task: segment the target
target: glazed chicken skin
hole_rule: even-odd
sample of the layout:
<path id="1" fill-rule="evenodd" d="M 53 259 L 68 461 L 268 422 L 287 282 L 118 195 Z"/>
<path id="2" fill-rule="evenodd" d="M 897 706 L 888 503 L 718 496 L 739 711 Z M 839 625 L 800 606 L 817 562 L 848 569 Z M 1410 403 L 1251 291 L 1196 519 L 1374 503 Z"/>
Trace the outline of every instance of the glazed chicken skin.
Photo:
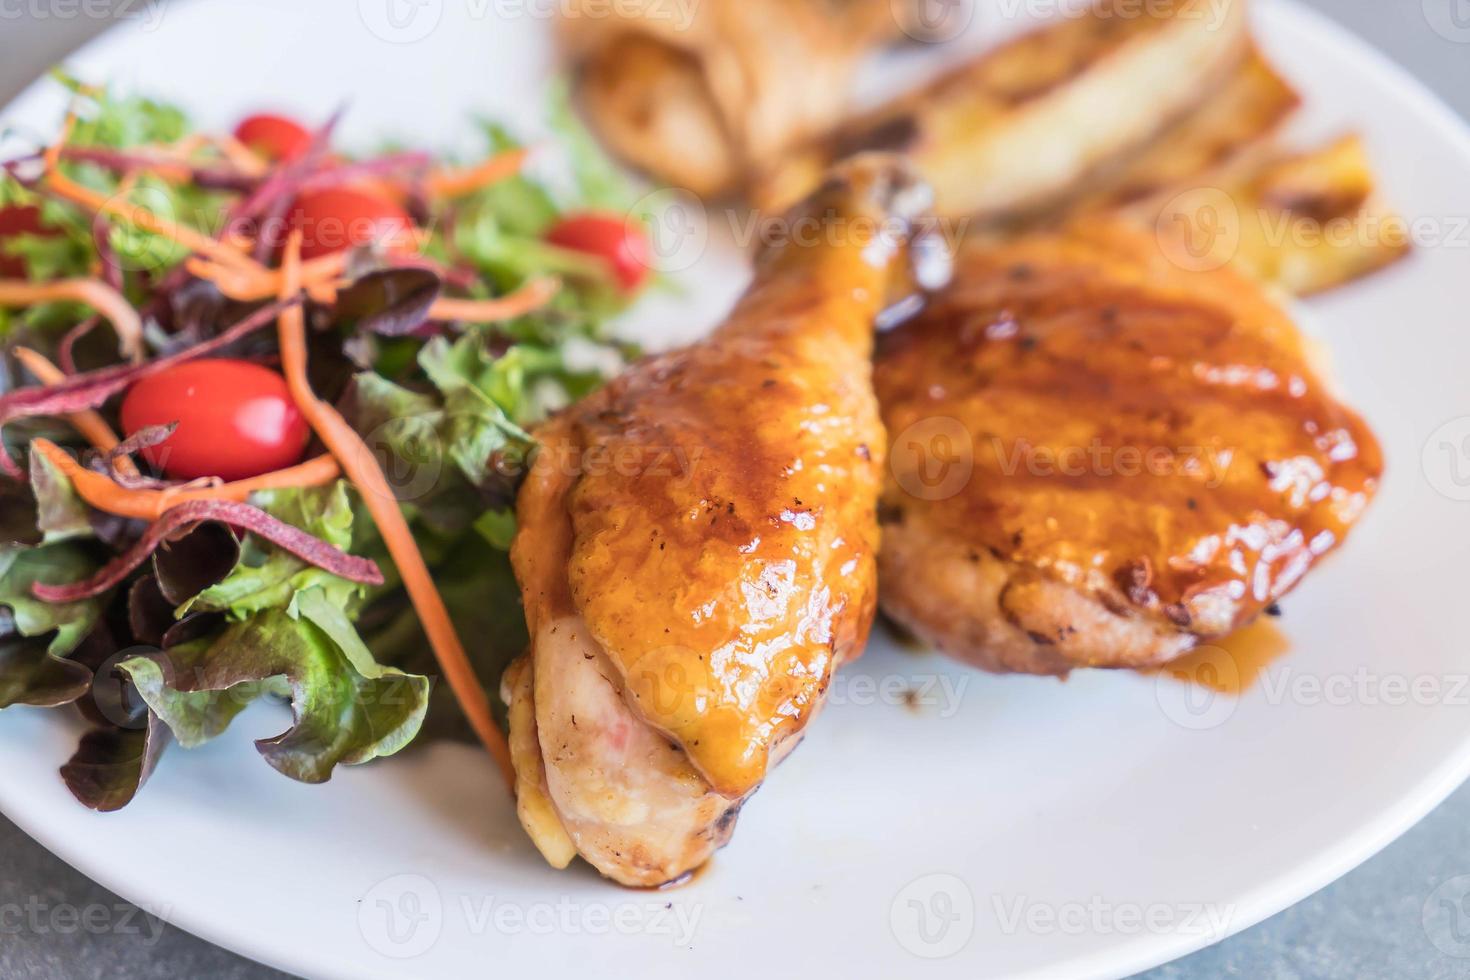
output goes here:
<path id="1" fill-rule="evenodd" d="M 1098 219 L 1070 232 L 968 247 L 957 260 L 953 282 L 918 318 L 881 338 L 874 378 L 891 440 L 891 474 L 883 495 L 882 603 L 886 615 L 949 654 L 992 671 L 1063 675 L 1075 667 L 1154 667 L 1247 623 L 1294 587 L 1317 562 L 1339 545 L 1370 502 L 1383 469 L 1379 446 L 1364 422 L 1332 397 L 1310 366 L 1298 330 L 1250 281 L 1230 271 L 1188 272 L 1165 257 L 1154 238 Z"/>
<path id="2" fill-rule="evenodd" d="M 727 840 L 741 805 L 818 711 L 835 667 L 862 651 L 876 607 L 877 505 L 885 442 L 871 385 L 872 333 L 891 275 L 906 253 L 895 231 L 926 208 L 929 194 L 892 157 L 852 160 L 788 220 L 814 219 L 825 232 L 766 249 L 752 285 L 722 327 L 695 346 L 646 360 L 537 431 L 541 446 L 518 500 L 519 529 L 511 552 L 530 628 L 531 648 L 505 678 L 520 819 L 547 860 L 559 867 L 579 854 L 605 875 L 629 886 L 661 885 L 696 868 Z"/>

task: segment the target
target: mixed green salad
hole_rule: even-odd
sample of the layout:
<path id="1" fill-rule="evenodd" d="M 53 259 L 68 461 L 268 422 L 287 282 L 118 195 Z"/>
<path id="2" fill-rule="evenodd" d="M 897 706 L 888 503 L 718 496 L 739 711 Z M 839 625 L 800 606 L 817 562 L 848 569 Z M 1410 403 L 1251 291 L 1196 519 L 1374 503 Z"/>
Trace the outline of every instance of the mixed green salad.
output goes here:
<path id="1" fill-rule="evenodd" d="M 336 767 L 396 753 L 432 725 L 442 735 L 463 733 L 465 711 L 483 741 L 496 740 L 477 702 L 527 640 L 507 553 L 515 525 L 512 503 L 540 418 L 598 386 L 631 352 L 608 339 L 606 325 L 646 285 L 646 245 L 616 175 L 562 110 L 559 143 L 575 178 L 556 194 L 522 174 L 526 150 L 495 125 L 483 124 L 488 157 L 462 165 L 403 148 L 355 158 L 333 144 L 334 118 L 314 128 L 282 116 L 252 115 L 231 134 L 198 133 L 177 107 L 86 86 L 58 73 L 74 102 L 61 139 L 0 164 L 0 435 L 0 706 L 76 707 L 89 725 L 61 775 L 82 804 L 111 811 L 132 801 L 170 743 L 192 749 L 219 735 L 256 699 L 289 702 L 290 729 L 256 745 L 268 764 L 298 781 L 324 782 Z"/>

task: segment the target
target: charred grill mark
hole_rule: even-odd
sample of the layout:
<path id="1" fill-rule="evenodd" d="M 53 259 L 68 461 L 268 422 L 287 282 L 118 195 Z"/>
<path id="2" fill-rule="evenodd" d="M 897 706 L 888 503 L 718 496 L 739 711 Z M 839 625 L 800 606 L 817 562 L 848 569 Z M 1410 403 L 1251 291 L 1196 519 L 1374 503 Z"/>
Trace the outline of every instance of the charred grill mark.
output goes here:
<path id="1" fill-rule="evenodd" d="M 1115 574 L 1115 582 L 1124 595 L 1137 606 L 1147 608 L 1155 601 L 1156 597 L 1152 587 L 1154 576 L 1151 562 L 1146 557 L 1124 564 Z"/>
<path id="2" fill-rule="evenodd" d="M 1324 224 L 1340 219 L 1352 217 L 1365 206 L 1369 195 L 1368 187 L 1358 188 L 1312 194 L 1275 192 L 1265 194 L 1265 201 L 1273 207 L 1289 214 L 1296 220 Z"/>
<path id="3" fill-rule="evenodd" d="M 902 507 L 890 503 L 880 502 L 877 509 L 877 519 L 880 526 L 888 526 L 901 525 L 904 521 L 904 511 Z"/>
<path id="4" fill-rule="evenodd" d="M 834 159 L 841 159 L 864 152 L 877 151 L 903 152 L 913 149 L 921 133 L 915 115 L 908 113 L 884 119 L 872 124 L 837 134 L 832 140 L 831 151 Z"/>

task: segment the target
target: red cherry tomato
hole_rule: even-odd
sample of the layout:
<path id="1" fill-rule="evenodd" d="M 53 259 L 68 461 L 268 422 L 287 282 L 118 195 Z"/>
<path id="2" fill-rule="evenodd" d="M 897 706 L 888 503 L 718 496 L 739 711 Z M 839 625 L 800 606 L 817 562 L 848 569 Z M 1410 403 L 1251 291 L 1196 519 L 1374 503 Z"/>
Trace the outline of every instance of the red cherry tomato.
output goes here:
<path id="1" fill-rule="evenodd" d="M 302 258 L 309 259 L 376 242 L 392 251 L 414 251 L 413 220 L 402 207 L 390 200 L 348 187 L 339 187 L 304 194 L 294 202 L 289 217 L 289 228 L 303 232 Z"/>
<path id="2" fill-rule="evenodd" d="M 304 155 L 310 147 L 312 136 L 306 128 L 290 118 L 272 114 L 255 114 L 241 121 L 234 131 L 235 138 L 272 161 L 291 161 Z"/>
<path id="3" fill-rule="evenodd" d="M 42 226 L 40 208 L 28 205 L 14 205 L 0 208 L 0 278 L 23 278 L 27 273 L 25 261 L 19 256 L 10 254 L 4 248 L 5 243 L 20 235 L 27 234 L 50 235 L 55 233 Z"/>
<path id="4" fill-rule="evenodd" d="M 564 248 L 599 256 L 610 264 L 618 282 L 625 291 L 634 292 L 648 279 L 652 266 L 649 243 L 642 229 L 635 223 L 615 214 L 597 213 L 570 214 L 559 222 L 544 236 L 549 243 Z"/>
<path id="5" fill-rule="evenodd" d="M 162 444 L 144 451 L 145 458 L 173 478 L 188 480 L 214 476 L 230 481 L 261 475 L 299 462 L 309 437 L 309 427 L 290 397 L 284 378 L 273 370 L 250 362 L 227 359 L 198 359 L 173 366 L 133 384 L 120 407 L 123 430 L 131 436 L 145 427 L 179 422 L 176 431 Z"/>

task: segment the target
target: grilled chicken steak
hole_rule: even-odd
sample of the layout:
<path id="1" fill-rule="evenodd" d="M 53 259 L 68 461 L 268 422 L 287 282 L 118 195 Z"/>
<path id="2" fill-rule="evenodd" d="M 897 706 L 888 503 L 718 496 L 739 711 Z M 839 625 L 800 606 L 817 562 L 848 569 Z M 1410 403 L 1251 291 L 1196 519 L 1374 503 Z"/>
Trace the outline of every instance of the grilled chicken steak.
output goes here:
<path id="1" fill-rule="evenodd" d="M 917 319 L 882 337 L 874 377 L 890 439 L 891 475 L 883 495 L 882 605 L 887 615 L 946 652 L 990 670 L 1059 675 L 1078 667 L 1149 667 L 1244 625 L 1294 587 L 1315 564 L 1340 544 L 1370 502 L 1383 469 L 1379 445 L 1362 420 L 1336 400 L 1312 368 L 1297 328 L 1250 280 L 1229 270 L 1187 271 L 1168 259 L 1154 238 L 1098 218 L 1067 232 L 966 248 L 958 259 L 952 284 Z"/>

